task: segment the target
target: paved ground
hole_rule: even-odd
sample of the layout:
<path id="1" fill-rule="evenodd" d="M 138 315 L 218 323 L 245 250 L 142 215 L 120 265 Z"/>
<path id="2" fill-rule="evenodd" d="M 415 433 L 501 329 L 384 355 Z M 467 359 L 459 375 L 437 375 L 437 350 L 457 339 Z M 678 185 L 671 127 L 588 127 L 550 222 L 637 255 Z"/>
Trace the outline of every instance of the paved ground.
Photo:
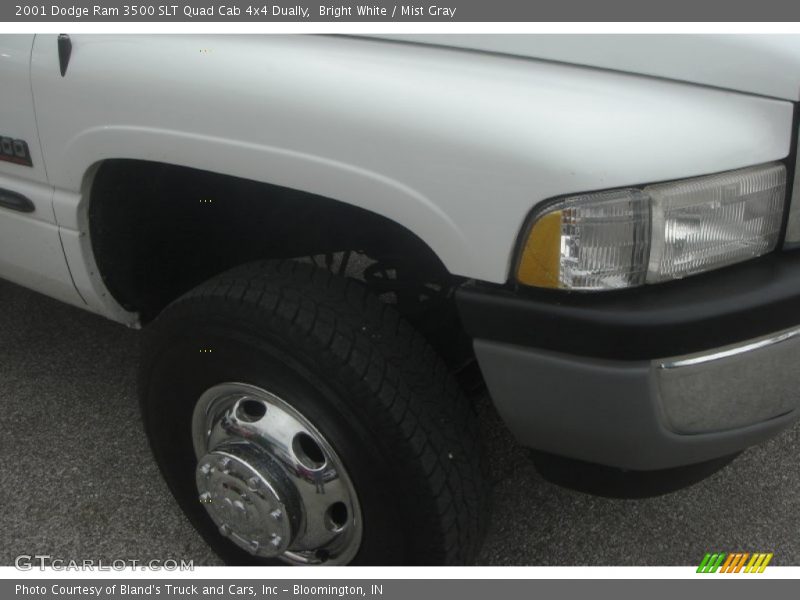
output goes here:
<path id="1" fill-rule="evenodd" d="M 135 385 L 138 333 L 0 280 L 0 532 L 0 564 L 9 565 L 18 554 L 46 553 L 66 559 L 173 558 L 194 559 L 196 565 L 218 564 L 174 504 L 151 461 L 137 411 Z M 721 472 L 692 488 L 656 499 L 620 501 L 597 498 L 562 489 L 542 481 L 519 447 L 508 437 L 488 404 L 483 409 L 494 477 L 494 514 L 480 563 L 498 565 L 667 565 L 696 564 L 707 549 L 775 552 L 774 564 L 800 565 L 800 426 L 764 446 L 751 450 Z"/>

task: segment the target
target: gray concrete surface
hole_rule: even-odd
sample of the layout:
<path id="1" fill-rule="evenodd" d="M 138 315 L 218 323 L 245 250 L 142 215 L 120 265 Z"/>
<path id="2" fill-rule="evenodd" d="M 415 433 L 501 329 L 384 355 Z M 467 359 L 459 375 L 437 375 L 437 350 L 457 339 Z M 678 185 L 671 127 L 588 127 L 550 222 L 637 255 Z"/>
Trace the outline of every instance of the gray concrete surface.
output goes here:
<path id="1" fill-rule="evenodd" d="M 10 565 L 18 554 L 48 554 L 65 559 L 193 559 L 198 566 L 219 564 L 182 516 L 152 462 L 138 415 L 135 385 L 138 333 L 0 280 L 0 512 L 0 565 Z M 543 481 L 520 448 L 510 439 L 487 402 L 481 407 L 492 467 L 494 514 L 479 563 L 497 565 L 696 565 L 707 550 L 775 552 L 774 564 L 800 565 L 800 426 L 765 445 L 747 452 L 727 468 L 699 484 L 671 495 L 645 500 L 608 500 L 565 490 Z"/>

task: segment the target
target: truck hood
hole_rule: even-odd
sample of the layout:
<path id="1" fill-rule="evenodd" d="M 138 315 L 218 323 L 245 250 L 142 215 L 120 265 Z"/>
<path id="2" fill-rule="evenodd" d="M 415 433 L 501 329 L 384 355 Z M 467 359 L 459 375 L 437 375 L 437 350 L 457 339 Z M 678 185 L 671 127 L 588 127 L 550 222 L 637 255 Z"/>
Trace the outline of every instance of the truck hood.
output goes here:
<path id="1" fill-rule="evenodd" d="M 437 35 L 421 35 L 377 36 L 393 40 L 493 52 L 671 79 L 794 101 L 800 100 L 800 35 L 699 35 L 627 34 L 623 35 L 583 34 L 578 35 L 528 34 Z"/>

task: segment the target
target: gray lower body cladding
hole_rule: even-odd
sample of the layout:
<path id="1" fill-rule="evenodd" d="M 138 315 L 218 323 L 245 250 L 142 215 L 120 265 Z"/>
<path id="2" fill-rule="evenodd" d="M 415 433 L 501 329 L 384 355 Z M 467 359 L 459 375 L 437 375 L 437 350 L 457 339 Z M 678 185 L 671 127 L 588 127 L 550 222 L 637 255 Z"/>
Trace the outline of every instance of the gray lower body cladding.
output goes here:
<path id="1" fill-rule="evenodd" d="M 520 442 L 532 448 L 585 461 L 633 470 L 656 470 L 697 463 L 732 454 L 771 437 L 795 418 L 800 397 L 797 392 L 800 372 L 794 367 L 800 359 L 800 337 L 792 338 L 727 355 L 732 349 L 664 360 L 624 361 L 572 356 L 554 352 L 476 339 L 475 351 L 491 395 L 502 418 Z M 753 341 L 735 348 L 747 348 Z"/>

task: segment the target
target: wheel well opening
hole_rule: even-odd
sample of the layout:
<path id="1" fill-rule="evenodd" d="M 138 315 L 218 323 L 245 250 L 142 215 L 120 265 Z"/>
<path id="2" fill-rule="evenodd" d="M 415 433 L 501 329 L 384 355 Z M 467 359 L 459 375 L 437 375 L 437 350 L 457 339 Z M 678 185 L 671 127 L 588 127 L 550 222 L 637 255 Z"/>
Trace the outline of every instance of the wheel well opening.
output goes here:
<path id="1" fill-rule="evenodd" d="M 185 167 L 139 160 L 117 159 L 105 161 L 97 171 L 92 185 L 88 215 L 93 254 L 107 289 L 125 309 L 139 313 L 143 323 L 152 319 L 170 302 L 207 279 L 237 265 L 259 259 L 288 258 L 307 260 L 346 276 L 359 278 L 385 301 L 395 304 L 402 315 L 425 335 L 450 364 L 471 360 L 471 345 L 461 329 L 452 293 L 462 279 L 450 274 L 431 248 L 408 229 L 380 215 L 339 201 L 287 188 Z"/>

